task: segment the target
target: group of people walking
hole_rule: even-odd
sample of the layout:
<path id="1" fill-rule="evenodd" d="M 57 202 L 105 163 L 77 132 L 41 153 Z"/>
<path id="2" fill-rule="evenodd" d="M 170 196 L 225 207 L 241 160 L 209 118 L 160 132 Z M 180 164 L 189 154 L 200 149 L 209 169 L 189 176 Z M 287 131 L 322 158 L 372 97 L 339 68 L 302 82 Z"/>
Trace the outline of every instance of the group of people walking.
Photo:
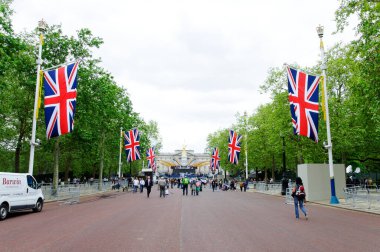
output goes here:
<path id="1" fill-rule="evenodd" d="M 304 204 L 306 195 L 302 180 L 300 177 L 297 177 L 295 181 L 295 185 L 292 189 L 292 196 L 294 200 L 295 216 L 297 220 L 300 218 L 299 209 L 301 210 L 304 215 L 306 220 L 308 220 L 308 214 Z M 202 183 L 200 179 L 190 179 L 185 177 L 180 180 L 178 184 L 182 187 L 183 196 L 188 195 L 189 188 L 190 186 L 191 195 L 198 196 L 202 189 Z M 134 178 L 132 184 L 133 182 L 133 192 L 137 193 L 138 188 L 142 194 L 145 186 L 147 193 L 148 199 L 152 188 L 154 184 L 152 179 L 148 175 L 145 180 L 142 178 Z M 168 195 L 169 183 L 172 184 L 170 180 L 170 183 L 166 178 L 160 177 L 157 184 L 160 192 L 160 197 L 164 198 Z M 223 190 L 223 186 L 229 183 L 223 183 L 222 180 L 218 181 L 217 179 L 212 180 L 210 185 L 213 191 L 217 190 L 219 186 L 219 188 Z M 246 191 L 248 183 L 247 181 L 239 183 L 241 191 Z M 230 185 L 230 189 L 236 189 L 235 185 L 236 183 L 235 181 L 231 181 Z"/>
<path id="2" fill-rule="evenodd" d="M 153 180 L 149 177 L 151 176 L 147 176 L 145 180 L 143 178 L 139 178 L 135 177 L 132 182 L 133 186 L 133 193 L 137 193 L 138 189 L 140 192 L 141 193 L 143 193 L 145 187 L 147 191 L 147 195 L 148 199 L 151 192 L 151 188 L 153 187 Z"/>
<path id="3" fill-rule="evenodd" d="M 196 196 L 198 196 L 200 191 L 202 191 L 202 183 L 200 179 L 190 179 L 186 177 L 185 177 L 180 180 L 181 187 L 182 185 L 183 196 L 188 195 L 189 188 L 190 186 L 191 195 Z"/>

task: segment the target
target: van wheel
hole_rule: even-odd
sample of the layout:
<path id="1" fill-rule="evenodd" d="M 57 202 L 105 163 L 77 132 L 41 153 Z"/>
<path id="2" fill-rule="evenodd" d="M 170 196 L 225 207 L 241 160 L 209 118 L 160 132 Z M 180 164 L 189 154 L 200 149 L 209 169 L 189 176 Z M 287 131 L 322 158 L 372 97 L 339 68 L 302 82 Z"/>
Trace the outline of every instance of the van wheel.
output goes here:
<path id="1" fill-rule="evenodd" d="M 35 209 L 34 207 L 33 210 L 35 212 L 41 212 L 41 211 L 43 207 L 43 202 L 40 198 L 36 203 Z"/>
<path id="2" fill-rule="evenodd" d="M 0 220 L 2 220 L 6 219 L 6 218 L 8 214 L 8 209 L 6 204 L 1 204 L 0 209 Z"/>

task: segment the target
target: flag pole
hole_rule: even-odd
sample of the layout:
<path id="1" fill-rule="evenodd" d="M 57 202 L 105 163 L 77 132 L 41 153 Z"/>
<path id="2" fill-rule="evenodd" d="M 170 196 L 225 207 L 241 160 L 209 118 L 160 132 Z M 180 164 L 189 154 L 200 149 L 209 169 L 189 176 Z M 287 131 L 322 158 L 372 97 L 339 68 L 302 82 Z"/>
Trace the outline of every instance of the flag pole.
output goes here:
<path id="1" fill-rule="evenodd" d="M 121 168 L 122 164 L 121 160 L 122 148 L 122 139 L 123 141 L 122 126 L 120 129 L 120 141 L 119 156 L 119 166 L 118 175 L 120 179 L 121 177 Z"/>
<path id="2" fill-rule="evenodd" d="M 39 50 L 37 62 L 37 74 L 36 87 L 34 105 L 33 119 L 32 126 L 32 134 L 30 144 L 30 153 L 29 168 L 28 173 L 32 175 L 33 174 L 34 156 L 35 146 L 39 144 L 37 143 L 36 142 L 36 128 L 37 118 L 38 108 L 38 104 L 40 85 L 40 73 L 42 61 L 41 56 L 42 58 L 42 53 L 43 35 L 47 28 L 47 26 L 46 22 L 42 19 L 42 20 L 38 22 L 38 30 L 40 33 Z"/>
<path id="3" fill-rule="evenodd" d="M 320 39 L 320 44 L 321 60 L 322 62 L 321 67 L 323 79 L 324 96 L 325 96 L 324 102 L 325 102 L 326 127 L 327 131 L 327 145 L 323 146 L 328 150 L 329 165 L 330 181 L 331 193 L 330 204 L 339 204 L 339 201 L 337 197 L 336 198 L 335 183 L 333 165 L 332 145 L 330 127 L 329 116 L 328 101 L 327 86 L 326 69 L 327 69 L 324 52 L 324 47 L 322 37 L 323 39 L 324 27 L 320 25 L 317 28 L 317 32 Z"/>
<path id="4" fill-rule="evenodd" d="M 246 179 L 248 179 L 248 153 L 247 148 L 248 148 L 247 127 L 247 113 L 245 110 L 244 114 L 245 126 L 245 167 Z"/>

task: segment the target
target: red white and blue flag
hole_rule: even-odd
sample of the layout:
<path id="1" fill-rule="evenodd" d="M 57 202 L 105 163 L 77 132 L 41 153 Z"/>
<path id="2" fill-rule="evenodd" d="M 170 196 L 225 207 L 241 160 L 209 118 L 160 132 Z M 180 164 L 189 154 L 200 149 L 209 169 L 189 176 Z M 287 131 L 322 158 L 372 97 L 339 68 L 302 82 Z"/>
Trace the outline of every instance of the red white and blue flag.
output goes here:
<path id="1" fill-rule="evenodd" d="M 210 167 L 212 171 L 216 171 L 214 170 L 219 169 L 220 165 L 220 159 L 219 150 L 216 148 L 214 148 L 211 155 Z"/>
<path id="2" fill-rule="evenodd" d="M 156 155 L 155 157 L 154 147 L 152 147 L 148 149 L 146 153 L 146 157 L 148 161 L 148 168 L 152 168 L 153 171 L 157 170 L 156 169 L 155 163 L 155 159 Z"/>
<path id="3" fill-rule="evenodd" d="M 127 158 L 127 162 L 131 162 L 136 160 L 141 159 L 140 154 L 140 137 L 139 132 L 137 128 L 134 128 L 134 129 L 127 131 L 125 131 L 124 136 L 124 147 L 126 151 Z"/>
<path id="4" fill-rule="evenodd" d="M 239 160 L 240 150 L 241 152 L 241 147 L 240 147 L 242 139 L 242 135 L 238 135 L 235 131 L 231 130 L 229 132 L 228 155 L 228 158 L 230 163 L 235 164 L 237 165 Z"/>
<path id="5" fill-rule="evenodd" d="M 294 134 L 305 136 L 317 142 L 318 142 L 318 127 L 319 105 L 319 87 L 320 77 L 311 75 L 298 70 L 287 67 L 288 85 L 290 108 L 292 118 L 292 122 L 294 130 Z"/>
<path id="6" fill-rule="evenodd" d="M 45 112 L 46 134 L 48 139 L 69 133 L 74 129 L 74 117 L 76 104 L 77 88 L 77 73 L 79 61 L 56 69 L 45 71 L 43 80 L 44 84 L 44 100 Z"/>

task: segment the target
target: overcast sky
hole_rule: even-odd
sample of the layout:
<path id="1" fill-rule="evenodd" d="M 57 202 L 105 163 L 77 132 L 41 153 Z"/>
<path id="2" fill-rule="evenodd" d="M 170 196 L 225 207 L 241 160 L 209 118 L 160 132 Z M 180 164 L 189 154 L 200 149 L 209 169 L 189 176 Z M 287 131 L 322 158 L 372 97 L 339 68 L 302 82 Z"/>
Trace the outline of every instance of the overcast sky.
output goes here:
<path id="1" fill-rule="evenodd" d="M 163 151 L 171 152 L 185 145 L 196 152 L 204 152 L 207 135 L 220 129 L 230 127 L 235 121 L 235 114 L 247 112 L 251 115 L 259 105 L 269 101 L 268 95 L 260 94 L 259 87 L 264 81 L 269 67 L 280 67 L 285 63 L 297 63 L 302 66 L 313 66 L 319 59 L 319 40 L 315 28 L 320 24 L 325 26 L 325 45 L 327 49 L 342 40 L 347 42 L 353 33 L 332 35 L 335 30 L 334 13 L 339 5 L 339 1 L 333 0 L 201 0 L 178 1 L 154 0 L 149 1 L 139 0 L 14 0 L 12 7 L 15 11 L 12 20 L 16 32 L 30 31 L 36 27 L 38 22 L 42 17 L 49 25 L 61 24 L 65 34 L 72 35 L 81 28 L 89 28 L 95 36 L 103 38 L 105 43 L 93 54 L 102 59 L 102 66 L 114 76 L 117 83 L 128 90 L 134 109 L 146 121 L 152 120 L 157 121 L 163 142 Z"/>

